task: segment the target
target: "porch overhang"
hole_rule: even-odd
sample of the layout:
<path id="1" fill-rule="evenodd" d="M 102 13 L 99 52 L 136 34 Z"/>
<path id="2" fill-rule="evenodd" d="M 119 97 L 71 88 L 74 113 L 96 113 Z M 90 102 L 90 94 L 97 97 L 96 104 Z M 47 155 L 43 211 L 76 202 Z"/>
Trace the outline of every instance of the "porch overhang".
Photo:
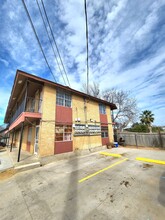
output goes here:
<path id="1" fill-rule="evenodd" d="M 23 122 L 25 122 L 26 118 L 29 119 L 41 119 L 42 115 L 41 113 L 27 112 L 22 112 L 19 116 L 9 127 L 8 131 L 10 131 L 18 126 Z"/>

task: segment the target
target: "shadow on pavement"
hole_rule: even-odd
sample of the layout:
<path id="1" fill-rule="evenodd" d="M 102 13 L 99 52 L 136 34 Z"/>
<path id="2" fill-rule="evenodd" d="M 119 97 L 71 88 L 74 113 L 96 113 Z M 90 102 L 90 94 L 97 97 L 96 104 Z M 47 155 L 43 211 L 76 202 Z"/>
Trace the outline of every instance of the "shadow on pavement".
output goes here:
<path id="1" fill-rule="evenodd" d="M 65 202 L 64 210 L 63 211 L 62 220 L 67 220 L 65 219 L 73 220 L 78 219 L 78 194 L 77 196 L 78 192 L 78 158 L 73 159 L 75 160 L 69 160 L 68 163 L 68 167 L 69 165 L 71 169 L 71 173 L 70 174 L 67 188 L 69 188 L 65 191 L 67 191 Z"/>
<path id="2" fill-rule="evenodd" d="M 162 176 L 160 178 L 159 187 L 159 191 L 160 193 L 158 197 L 158 200 L 161 205 L 165 207 L 165 172 L 163 172 Z"/>

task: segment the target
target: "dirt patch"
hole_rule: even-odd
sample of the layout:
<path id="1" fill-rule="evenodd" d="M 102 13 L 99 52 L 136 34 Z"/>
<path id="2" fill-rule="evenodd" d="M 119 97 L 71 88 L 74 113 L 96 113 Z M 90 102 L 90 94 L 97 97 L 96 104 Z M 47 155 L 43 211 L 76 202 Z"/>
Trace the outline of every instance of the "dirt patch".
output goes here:
<path id="1" fill-rule="evenodd" d="M 143 166 L 142 166 L 145 170 L 145 168 L 149 168 L 153 167 L 153 164 L 149 164 L 143 163 Z"/>
<path id="2" fill-rule="evenodd" d="M 119 154 L 122 156 L 128 156 L 128 153 L 121 153 L 123 154 Z"/>
<path id="3" fill-rule="evenodd" d="M 6 150 L 6 148 L 5 147 L 1 147 L 0 145 L 0 152 L 5 152 Z"/>
<path id="4" fill-rule="evenodd" d="M 120 185 L 125 185 L 125 187 L 131 186 L 129 182 L 129 181 L 122 180 L 124 181 L 120 182 Z"/>
<path id="5" fill-rule="evenodd" d="M 15 175 L 16 171 L 14 169 L 10 169 L 6 171 L 0 173 L 0 180 L 4 180 L 10 178 L 14 175 Z"/>
<path id="6" fill-rule="evenodd" d="M 113 195 L 110 195 L 110 200 L 112 204 L 114 201 Z"/>

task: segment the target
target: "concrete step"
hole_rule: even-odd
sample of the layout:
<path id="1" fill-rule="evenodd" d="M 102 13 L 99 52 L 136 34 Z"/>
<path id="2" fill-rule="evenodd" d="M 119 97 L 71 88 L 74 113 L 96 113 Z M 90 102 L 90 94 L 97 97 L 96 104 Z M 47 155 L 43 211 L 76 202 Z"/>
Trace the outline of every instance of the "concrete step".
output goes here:
<path id="1" fill-rule="evenodd" d="M 14 167 L 14 169 L 16 172 L 20 172 L 29 170 L 40 167 L 41 166 L 40 162 L 35 162 L 33 163 L 21 165 L 18 165 Z"/>

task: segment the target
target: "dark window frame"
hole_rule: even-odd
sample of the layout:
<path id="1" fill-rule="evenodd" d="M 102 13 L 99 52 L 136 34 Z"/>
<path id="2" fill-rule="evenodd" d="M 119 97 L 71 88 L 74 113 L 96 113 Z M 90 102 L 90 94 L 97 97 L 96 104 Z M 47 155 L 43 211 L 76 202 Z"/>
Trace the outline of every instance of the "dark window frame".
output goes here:
<path id="1" fill-rule="evenodd" d="M 63 141 L 61 142 L 68 141 L 72 141 L 72 125 L 56 125 L 55 128 L 55 141 L 58 142 Z"/>
<path id="2" fill-rule="evenodd" d="M 56 105 L 60 106 L 69 107 L 71 108 L 72 106 L 72 98 L 71 94 L 61 90 L 57 90 L 56 95 Z"/>
<path id="3" fill-rule="evenodd" d="M 99 103 L 99 110 L 100 114 L 106 114 L 106 106 L 103 104 Z"/>
<path id="4" fill-rule="evenodd" d="M 109 137 L 108 132 L 108 126 L 101 126 L 101 136 L 102 138 L 106 138 Z"/>

